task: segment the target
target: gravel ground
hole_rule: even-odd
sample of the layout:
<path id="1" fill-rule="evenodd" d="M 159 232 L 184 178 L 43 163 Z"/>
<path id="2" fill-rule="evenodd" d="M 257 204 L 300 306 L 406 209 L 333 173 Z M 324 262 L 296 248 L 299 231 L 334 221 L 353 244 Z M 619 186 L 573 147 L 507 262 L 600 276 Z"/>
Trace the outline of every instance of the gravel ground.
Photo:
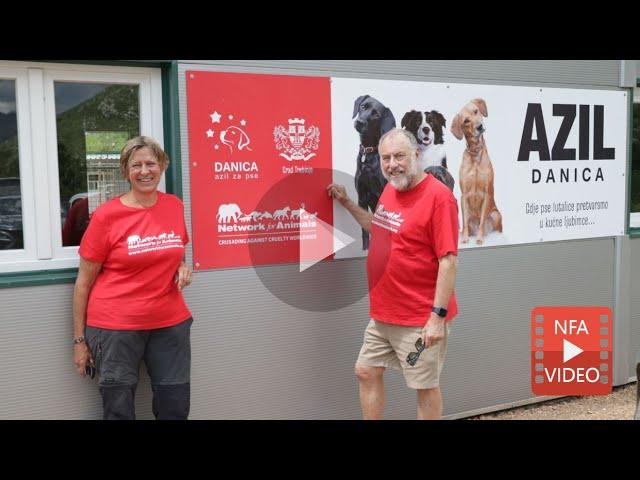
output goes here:
<path id="1" fill-rule="evenodd" d="M 503 420 L 508 419 L 531 420 L 633 420 L 636 406 L 636 383 L 634 382 L 623 386 L 615 387 L 610 395 L 604 396 L 566 397 L 533 404 L 492 413 L 469 417 L 470 420 Z"/>

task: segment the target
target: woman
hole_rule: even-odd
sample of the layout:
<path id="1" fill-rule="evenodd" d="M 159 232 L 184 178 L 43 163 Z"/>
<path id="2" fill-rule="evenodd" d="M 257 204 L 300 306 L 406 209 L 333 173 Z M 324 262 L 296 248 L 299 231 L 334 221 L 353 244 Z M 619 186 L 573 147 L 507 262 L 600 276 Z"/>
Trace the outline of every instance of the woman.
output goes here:
<path id="1" fill-rule="evenodd" d="M 153 413 L 157 419 L 187 419 L 190 405 L 190 370 L 191 358 L 190 339 L 191 315 L 183 299 L 182 288 L 191 283 L 191 269 L 182 261 L 188 237 L 184 220 L 183 204 L 177 197 L 157 191 L 162 174 L 170 163 L 167 155 L 152 138 L 141 136 L 129 140 L 121 151 L 120 166 L 123 176 L 131 185 L 130 191 L 103 204 L 94 213 L 79 247 L 80 262 L 73 300 L 74 330 L 74 362 L 78 373 L 83 376 L 95 368 L 98 372 L 104 419 L 135 419 L 134 401 L 140 361 L 144 360 L 151 380 L 153 395 Z"/>

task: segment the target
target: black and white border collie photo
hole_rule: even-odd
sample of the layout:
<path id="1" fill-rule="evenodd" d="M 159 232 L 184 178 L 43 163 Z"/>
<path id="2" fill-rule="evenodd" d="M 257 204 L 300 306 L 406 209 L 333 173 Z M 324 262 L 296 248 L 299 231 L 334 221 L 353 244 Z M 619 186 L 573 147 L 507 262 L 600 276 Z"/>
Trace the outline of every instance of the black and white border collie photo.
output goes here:
<path id="1" fill-rule="evenodd" d="M 446 153 L 444 145 L 444 133 L 446 126 L 446 121 L 443 115 L 436 110 L 424 112 L 413 110 L 405 113 L 401 121 L 401 127 L 413 133 L 418 142 L 421 156 L 421 163 L 423 170 L 429 167 L 441 166 L 447 169 L 446 157 Z"/>

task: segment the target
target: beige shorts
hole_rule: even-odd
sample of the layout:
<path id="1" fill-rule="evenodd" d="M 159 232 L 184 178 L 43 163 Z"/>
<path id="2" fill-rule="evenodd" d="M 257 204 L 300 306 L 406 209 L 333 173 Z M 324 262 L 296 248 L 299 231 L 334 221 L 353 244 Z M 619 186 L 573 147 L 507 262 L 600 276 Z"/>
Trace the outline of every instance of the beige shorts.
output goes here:
<path id="1" fill-rule="evenodd" d="M 369 323 L 364 334 L 364 342 L 356 362 L 368 366 L 402 369 L 407 386 L 413 389 L 426 389 L 438 387 L 440 374 L 443 366 L 447 348 L 447 343 L 450 330 L 450 322 L 446 323 L 445 334 L 443 339 L 428 348 L 423 350 L 414 366 L 408 365 L 407 360 L 408 353 L 416 351 L 415 342 L 421 335 L 422 327 L 410 327 L 395 325 L 377 321 L 372 319 Z"/>

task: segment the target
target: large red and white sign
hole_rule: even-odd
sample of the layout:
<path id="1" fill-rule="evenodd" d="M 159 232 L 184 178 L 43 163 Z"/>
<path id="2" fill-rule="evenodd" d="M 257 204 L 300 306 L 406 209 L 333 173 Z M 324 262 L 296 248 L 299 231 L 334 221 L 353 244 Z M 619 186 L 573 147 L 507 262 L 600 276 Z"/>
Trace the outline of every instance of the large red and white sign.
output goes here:
<path id="1" fill-rule="evenodd" d="M 377 147 L 380 136 L 394 126 L 407 128 L 419 137 L 423 166 L 445 165 L 453 180 L 453 192 L 459 204 L 460 249 L 622 235 L 625 223 L 628 100 L 624 91 L 526 87 L 343 78 L 288 76 L 186 71 L 194 267 L 200 269 L 297 262 L 304 250 L 312 263 L 335 252 L 335 258 L 349 258 L 367 255 L 367 246 L 361 228 L 343 207 L 326 196 L 326 186 L 333 182 L 344 184 L 352 200 L 373 210 L 368 199 L 378 198 L 384 181 L 373 178 L 380 173 Z M 345 246 L 337 237 L 332 245 L 327 245 L 327 228 L 318 234 L 318 219 L 358 241 Z"/>
<path id="2" fill-rule="evenodd" d="M 186 71 L 193 239 L 193 262 L 196 269 L 218 268 L 294 262 L 300 261 L 300 240 L 306 241 L 306 252 L 331 252 L 332 238 L 318 231 L 320 219 L 331 226 L 333 222 L 333 206 L 325 188 L 331 181 L 330 78 L 239 74 Z"/>

